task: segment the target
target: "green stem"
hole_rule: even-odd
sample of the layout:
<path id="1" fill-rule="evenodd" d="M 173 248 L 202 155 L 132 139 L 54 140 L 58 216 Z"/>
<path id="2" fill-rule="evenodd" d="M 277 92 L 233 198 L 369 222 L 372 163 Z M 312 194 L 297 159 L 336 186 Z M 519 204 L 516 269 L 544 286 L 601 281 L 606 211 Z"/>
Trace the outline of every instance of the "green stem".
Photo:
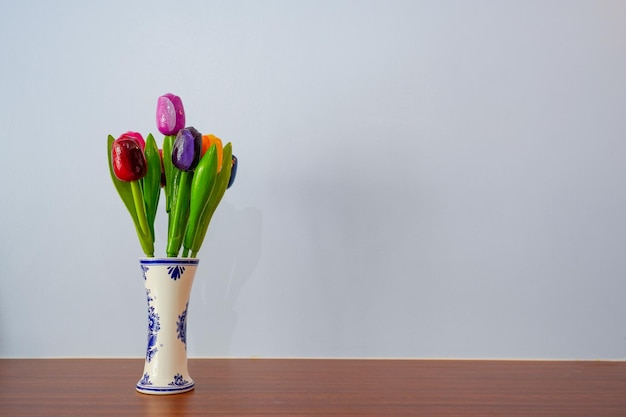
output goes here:
<path id="1" fill-rule="evenodd" d="M 147 221 L 144 204 L 143 194 L 138 181 L 131 181 L 131 189 L 135 206 L 136 212 L 140 226 L 141 232 L 144 236 L 151 236 L 150 228 Z"/>
<path id="2" fill-rule="evenodd" d="M 166 211 L 169 215 L 173 199 L 173 186 L 174 180 L 173 175 L 174 173 L 171 159 L 173 142 L 176 136 L 165 136 L 163 142 L 163 166 L 166 179 L 165 184 L 164 190 L 166 197 Z"/>
<path id="3" fill-rule="evenodd" d="M 168 243 L 166 252 L 168 257 L 177 257 L 182 243 L 184 233 L 186 228 L 189 206 L 189 201 L 190 181 L 193 175 L 186 171 L 182 171 L 180 174 L 180 183 L 175 198 L 174 205 L 170 214 L 171 218 L 170 227 L 168 238 Z"/>

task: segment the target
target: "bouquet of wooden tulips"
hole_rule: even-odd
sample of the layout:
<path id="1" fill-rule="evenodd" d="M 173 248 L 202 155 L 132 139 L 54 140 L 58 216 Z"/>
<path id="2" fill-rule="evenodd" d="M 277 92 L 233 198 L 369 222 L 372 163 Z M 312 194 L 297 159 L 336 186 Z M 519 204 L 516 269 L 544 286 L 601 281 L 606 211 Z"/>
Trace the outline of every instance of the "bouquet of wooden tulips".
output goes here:
<path id="1" fill-rule="evenodd" d="M 156 142 L 152 134 L 148 134 L 145 141 L 139 132 L 127 132 L 118 137 L 108 136 L 108 152 L 110 173 L 115 187 L 132 218 L 144 253 L 149 257 L 154 257 L 154 225 L 161 189 L 164 189 L 168 221 L 168 238 L 166 251 L 167 257 L 178 257 L 182 247 L 182 257 L 196 257 L 204 239 L 211 219 L 226 190 L 234 181 L 237 169 L 237 158 L 232 153 L 232 146 L 230 142 L 223 146 L 221 140 L 213 135 L 203 135 L 192 127 L 185 127 L 185 114 L 181 98 L 172 94 L 166 94 L 158 98 L 156 114 L 157 128 L 164 136 L 162 149 L 158 149 Z"/>

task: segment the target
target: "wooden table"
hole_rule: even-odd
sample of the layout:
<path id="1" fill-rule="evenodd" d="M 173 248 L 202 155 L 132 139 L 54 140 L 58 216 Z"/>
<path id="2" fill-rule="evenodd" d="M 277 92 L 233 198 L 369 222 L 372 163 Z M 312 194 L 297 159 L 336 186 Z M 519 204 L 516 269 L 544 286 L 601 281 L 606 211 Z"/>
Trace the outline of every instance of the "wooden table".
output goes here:
<path id="1" fill-rule="evenodd" d="M 151 396 L 137 393 L 134 387 L 143 369 L 142 359 L 1 359 L 0 364 L 0 416 L 63 416 L 214 416 L 449 416 L 626 416 L 626 362 L 461 361 L 457 360 L 350 360 L 284 359 L 190 359 L 189 364 L 190 372 L 196 383 L 196 390 L 183 394 L 165 396 Z"/>

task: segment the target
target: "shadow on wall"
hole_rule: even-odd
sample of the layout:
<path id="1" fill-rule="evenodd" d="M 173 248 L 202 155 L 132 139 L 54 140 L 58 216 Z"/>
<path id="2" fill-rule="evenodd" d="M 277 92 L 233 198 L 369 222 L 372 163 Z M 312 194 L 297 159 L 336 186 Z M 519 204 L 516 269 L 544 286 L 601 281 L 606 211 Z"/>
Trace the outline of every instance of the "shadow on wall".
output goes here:
<path id="1" fill-rule="evenodd" d="M 200 256 L 201 260 L 192 295 L 200 298 L 189 303 L 193 307 L 192 320 L 197 330 L 192 330 L 193 343 L 196 347 L 194 356 L 229 356 L 237 318 L 235 306 L 241 291 L 257 266 L 260 258 L 261 246 L 262 215 L 260 209 L 251 207 L 238 210 L 230 203 L 222 201 L 210 226 Z"/>

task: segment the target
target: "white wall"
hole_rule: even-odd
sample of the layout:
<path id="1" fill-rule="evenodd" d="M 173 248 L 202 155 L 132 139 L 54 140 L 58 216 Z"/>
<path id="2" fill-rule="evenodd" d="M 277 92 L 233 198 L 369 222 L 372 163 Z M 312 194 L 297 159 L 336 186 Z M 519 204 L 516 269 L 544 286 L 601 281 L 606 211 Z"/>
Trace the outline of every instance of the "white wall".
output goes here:
<path id="1" fill-rule="evenodd" d="M 14 1 L 0 4 L 0 118 L 2 153 L 0 174 L 0 357 L 142 356 L 145 348 L 145 294 L 137 260 L 142 254 L 130 219 L 108 178 L 105 138 L 129 130 L 156 133 L 154 114 L 157 96 L 171 91 L 184 98 L 189 124 L 233 142 L 240 164 L 237 181 L 219 207 L 200 255 L 201 263 L 192 294 L 188 331 L 190 356 L 267 357 L 551 358 L 626 359 L 626 2 L 614 1 L 127 1 Z M 160 218 L 156 249 L 164 256 L 164 218 Z"/>

